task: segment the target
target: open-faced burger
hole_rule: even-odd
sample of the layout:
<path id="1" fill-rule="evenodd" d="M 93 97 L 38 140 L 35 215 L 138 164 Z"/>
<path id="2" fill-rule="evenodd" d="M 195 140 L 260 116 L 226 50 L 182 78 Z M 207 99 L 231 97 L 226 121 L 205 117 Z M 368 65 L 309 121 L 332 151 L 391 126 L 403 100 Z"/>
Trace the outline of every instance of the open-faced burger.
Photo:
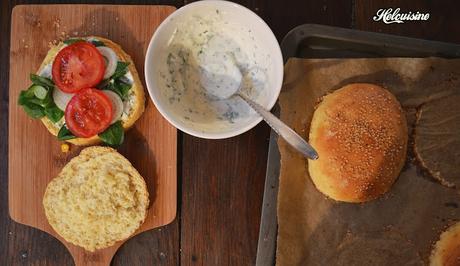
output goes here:
<path id="1" fill-rule="evenodd" d="M 36 74 L 31 74 L 32 85 L 26 90 L 20 92 L 18 102 L 29 116 L 40 119 L 49 131 L 59 139 L 78 145 L 86 145 L 95 144 L 101 141 L 113 146 L 119 145 L 123 142 L 125 130 L 131 127 L 144 111 L 145 99 L 143 86 L 130 56 L 123 51 L 120 46 L 105 38 L 92 36 L 90 37 L 72 38 L 62 42 L 50 49 Z"/>

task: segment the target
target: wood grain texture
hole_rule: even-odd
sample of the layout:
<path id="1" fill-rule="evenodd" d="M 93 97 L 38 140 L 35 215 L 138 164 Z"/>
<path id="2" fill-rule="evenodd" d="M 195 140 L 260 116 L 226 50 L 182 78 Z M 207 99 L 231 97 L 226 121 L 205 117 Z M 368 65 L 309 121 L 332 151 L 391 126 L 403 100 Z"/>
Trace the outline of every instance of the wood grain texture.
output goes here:
<path id="1" fill-rule="evenodd" d="M 221 140 L 203 140 L 187 135 L 183 135 L 182 178 L 181 243 L 181 265 L 254 265 L 256 257 L 258 236 L 264 185 L 270 128 L 263 122 L 245 134 L 233 138 Z M 265 20 L 275 33 L 277 39 L 281 41 L 283 37 L 292 27 L 305 23 L 314 22 L 345 27 L 349 27 L 351 23 L 351 1 L 297 1 L 293 0 L 285 1 L 257 1 L 237 1 L 255 12 Z"/>
<path id="2" fill-rule="evenodd" d="M 216 141 L 201 140 L 187 135 L 183 135 L 182 143 L 182 154 L 180 164 L 184 165 L 182 172 L 182 190 L 183 214 L 180 222 L 181 232 L 181 263 L 185 265 L 194 264 L 208 265 L 220 262 L 241 265 L 248 265 L 253 263 L 255 259 L 263 187 L 265 175 L 267 149 L 268 145 L 269 127 L 262 123 L 253 130 L 241 136 L 226 140 Z M 288 1 L 286 8 L 281 1 L 261 1 L 238 1 L 263 17 L 271 27 L 276 27 L 275 32 L 279 41 L 290 28 L 299 24 L 310 22 L 323 23 L 347 27 L 350 25 L 351 1 L 346 1 L 344 10 L 336 11 L 344 6 L 333 7 L 329 0 L 315 4 L 307 4 L 303 1 Z M 140 257 L 150 258 L 153 265 L 162 262 L 142 248 L 131 248 Z M 137 256 L 132 254 L 124 253 L 120 260 L 114 259 L 114 263 L 128 262 L 130 257 L 136 261 Z M 64 255 L 58 255 L 55 261 L 45 259 L 53 264 L 66 260 Z M 31 232 L 26 239 L 35 241 L 38 237 L 36 232 Z M 221 198 L 211 197 L 210 190 L 219 192 Z M 22 261 L 29 261 L 36 257 L 31 254 Z M 166 237 L 175 238 L 172 229 Z M 227 161 L 231 162 L 232 169 L 229 173 Z M 294 19 L 286 15 L 290 13 L 295 14 Z M 137 236 L 129 243 L 137 243 Z M 213 175 L 205 174 L 212 168 Z M 233 206 L 241 206 L 242 209 L 235 210 Z M 170 265 L 175 265 L 174 260 L 169 260 Z M 41 252 L 47 252 L 47 248 L 43 248 Z M 133 244 L 125 247 L 138 247 Z M 153 251 L 163 257 L 161 252 Z M 196 157 L 203 152 L 204 156 Z M 286 12 L 279 12 L 282 8 Z M 175 242 L 178 252 L 179 248 Z"/>
<path id="3" fill-rule="evenodd" d="M 30 83 L 27 79 L 28 73 L 35 72 L 47 52 L 49 42 L 71 36 L 81 36 L 93 35 L 106 37 L 121 45 L 132 57 L 143 81 L 143 65 L 145 52 L 152 34 L 161 21 L 174 11 L 175 7 L 159 6 L 131 6 L 127 7 L 87 5 L 32 5 L 15 7 L 12 14 L 10 54 L 9 149 L 9 209 L 11 218 L 17 222 L 38 228 L 53 235 L 63 242 L 70 251 L 77 265 L 108 265 L 117 249 L 124 241 L 118 242 L 110 248 L 90 253 L 65 241 L 51 229 L 46 219 L 41 202 L 47 184 L 73 156 L 77 155 L 81 149 L 74 146 L 69 154 L 60 153 L 60 144 L 55 137 L 49 134 L 40 122 L 29 118 L 17 104 L 17 96 L 20 90 L 27 88 Z M 160 115 L 151 102 L 147 99 L 146 110 L 134 127 L 127 132 L 125 143 L 118 149 L 134 166 L 146 180 L 150 195 L 151 205 L 147 218 L 136 234 L 172 222 L 176 214 L 176 163 L 177 141 L 176 130 Z"/>
<path id="4" fill-rule="evenodd" d="M 8 93 L 9 53 L 9 38 L 10 26 L 8 22 L 10 16 L 11 6 L 9 1 L 3 1 L 0 5 L 0 30 L 1 34 L 0 45 L 0 67 L 0 185 L 0 258 L 6 260 L 9 256 L 8 252 L 9 244 L 10 229 L 9 227 L 11 223 L 8 212 L 8 186 L 6 185 L 8 181 L 7 169 L 8 161 L 7 151 L 8 147 Z"/>
<path id="5" fill-rule="evenodd" d="M 179 135 L 179 176 L 183 176 L 179 186 L 179 200 L 183 205 L 179 214 L 183 217 L 176 220 L 170 225 L 143 233 L 131 239 L 124 244 L 115 256 L 112 263 L 116 265 L 176 265 L 180 264 L 216 265 L 216 261 L 244 265 L 251 264 L 255 261 L 262 192 L 266 167 L 265 162 L 268 143 L 269 128 L 262 123 L 254 129 L 241 136 L 227 140 L 213 141 L 202 140 L 186 135 Z M 322 0 L 318 1 L 292 0 L 239 0 L 239 2 L 259 14 L 273 30 L 279 41 L 292 27 L 305 23 L 315 23 L 377 31 L 437 40 L 454 41 L 459 37 L 457 26 L 459 16 L 451 14 L 460 8 L 456 1 L 437 1 L 431 4 L 428 0 L 386 1 L 347 0 L 341 1 Z M 7 212 L 7 190 L 4 184 L 0 189 L 0 258 L 7 258 L 6 265 L 72 265 L 72 258 L 59 242 L 40 231 L 11 221 Z M 1 1 L 0 11 L 1 15 L 0 63 L 0 182 L 7 185 L 7 142 L 8 76 L 10 12 L 14 4 L 49 3 L 159 4 L 168 4 L 178 7 L 191 1 L 184 0 L 25 0 Z M 392 5 L 411 8 L 424 3 L 434 10 L 447 3 L 442 14 L 432 17 L 428 24 L 408 23 L 400 25 L 400 29 L 380 23 L 372 23 L 371 17 L 379 8 Z M 244 206 L 242 210 L 234 211 L 233 205 Z M 245 185 L 252 187 L 252 192 L 248 194 Z M 227 173 L 229 159 L 233 168 Z M 216 199 L 215 193 L 222 194 L 222 198 Z"/>
<path id="6" fill-rule="evenodd" d="M 195 264 L 202 265 L 253 265 L 255 261 L 261 205 L 265 172 L 268 135 L 269 131 L 264 124 L 258 126 L 250 132 L 235 138 L 215 141 L 199 139 L 189 136 L 184 136 L 183 145 L 183 158 L 188 158 L 182 162 L 182 206 L 181 233 L 181 265 L 188 265 Z"/>

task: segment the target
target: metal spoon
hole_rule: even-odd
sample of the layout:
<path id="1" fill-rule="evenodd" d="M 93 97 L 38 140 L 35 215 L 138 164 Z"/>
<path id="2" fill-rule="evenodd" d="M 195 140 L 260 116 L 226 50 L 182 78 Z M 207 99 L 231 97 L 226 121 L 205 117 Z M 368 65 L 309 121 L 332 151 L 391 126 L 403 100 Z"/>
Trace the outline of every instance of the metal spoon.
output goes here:
<path id="1" fill-rule="evenodd" d="M 306 157 L 310 159 L 315 160 L 319 158 L 318 154 L 314 148 L 293 130 L 284 123 L 270 112 L 266 110 L 261 106 L 250 99 L 243 94 L 238 92 L 236 95 L 243 99 L 250 106 L 257 112 L 272 129 L 288 143 Z"/>
<path id="2" fill-rule="evenodd" d="M 235 64 L 223 63 L 219 62 L 217 66 L 215 63 L 212 67 L 202 68 L 201 73 L 201 81 L 210 99 L 215 99 L 223 100 L 235 96 L 237 96 L 244 100 L 247 104 L 259 114 L 273 130 L 294 148 L 306 157 L 310 159 L 315 160 L 319 158 L 315 149 L 293 130 L 271 113 L 264 108 L 241 93 L 242 81 L 242 76 L 241 71 Z M 222 82 L 225 82 L 226 86 L 222 86 Z"/>

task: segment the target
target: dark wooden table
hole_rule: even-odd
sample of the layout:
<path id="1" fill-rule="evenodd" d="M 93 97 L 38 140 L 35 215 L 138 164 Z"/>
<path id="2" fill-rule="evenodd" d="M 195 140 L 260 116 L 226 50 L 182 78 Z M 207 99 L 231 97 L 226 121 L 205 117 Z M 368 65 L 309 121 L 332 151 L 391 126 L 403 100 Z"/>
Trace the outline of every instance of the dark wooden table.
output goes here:
<path id="1" fill-rule="evenodd" d="M 144 233 L 128 241 L 119 251 L 113 259 L 113 265 L 175 265 L 179 264 L 220 265 L 250 265 L 255 263 L 270 128 L 262 123 L 254 129 L 240 136 L 224 140 L 208 140 L 200 139 L 184 134 L 179 135 L 178 196 L 179 209 L 175 221 L 170 225 Z M 301 0 L 243 0 L 237 1 L 259 14 L 273 30 L 279 41 L 292 28 L 303 23 L 315 23 L 416 37 L 434 40 L 460 43 L 460 5 L 458 1 L 402 0 L 397 1 L 379 0 L 374 1 L 360 0 L 319 0 L 315 1 Z M 1 1 L 0 30 L 1 34 L 0 45 L 0 136 L 0 265 L 73 265 L 72 258 L 63 245 L 43 232 L 15 223 L 9 218 L 7 201 L 8 97 L 9 41 L 11 10 L 16 4 L 57 3 L 154 4 L 167 4 L 179 7 L 190 1 L 32 1 Z M 429 22 L 410 22 L 387 25 L 381 22 L 375 22 L 371 19 L 379 8 L 399 7 L 404 11 L 430 12 Z"/>

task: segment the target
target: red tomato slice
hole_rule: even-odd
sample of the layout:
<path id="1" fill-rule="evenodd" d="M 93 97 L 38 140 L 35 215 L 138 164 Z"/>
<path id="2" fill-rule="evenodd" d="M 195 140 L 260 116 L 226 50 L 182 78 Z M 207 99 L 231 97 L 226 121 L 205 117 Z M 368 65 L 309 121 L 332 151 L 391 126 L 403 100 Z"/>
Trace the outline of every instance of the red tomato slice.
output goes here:
<path id="1" fill-rule="evenodd" d="M 97 48 L 92 44 L 84 41 L 80 41 L 63 48 L 57 55 L 54 60 L 52 67 L 52 77 L 55 84 L 64 92 L 73 93 L 85 88 L 94 87 L 102 80 L 105 70 L 105 62 L 103 57 Z"/>
<path id="2" fill-rule="evenodd" d="M 74 95 L 67 105 L 65 112 L 65 119 L 67 127 L 75 136 L 87 138 L 99 134 L 109 127 L 113 114 L 111 101 L 102 91 L 92 88 L 87 88 L 81 90 Z"/>

